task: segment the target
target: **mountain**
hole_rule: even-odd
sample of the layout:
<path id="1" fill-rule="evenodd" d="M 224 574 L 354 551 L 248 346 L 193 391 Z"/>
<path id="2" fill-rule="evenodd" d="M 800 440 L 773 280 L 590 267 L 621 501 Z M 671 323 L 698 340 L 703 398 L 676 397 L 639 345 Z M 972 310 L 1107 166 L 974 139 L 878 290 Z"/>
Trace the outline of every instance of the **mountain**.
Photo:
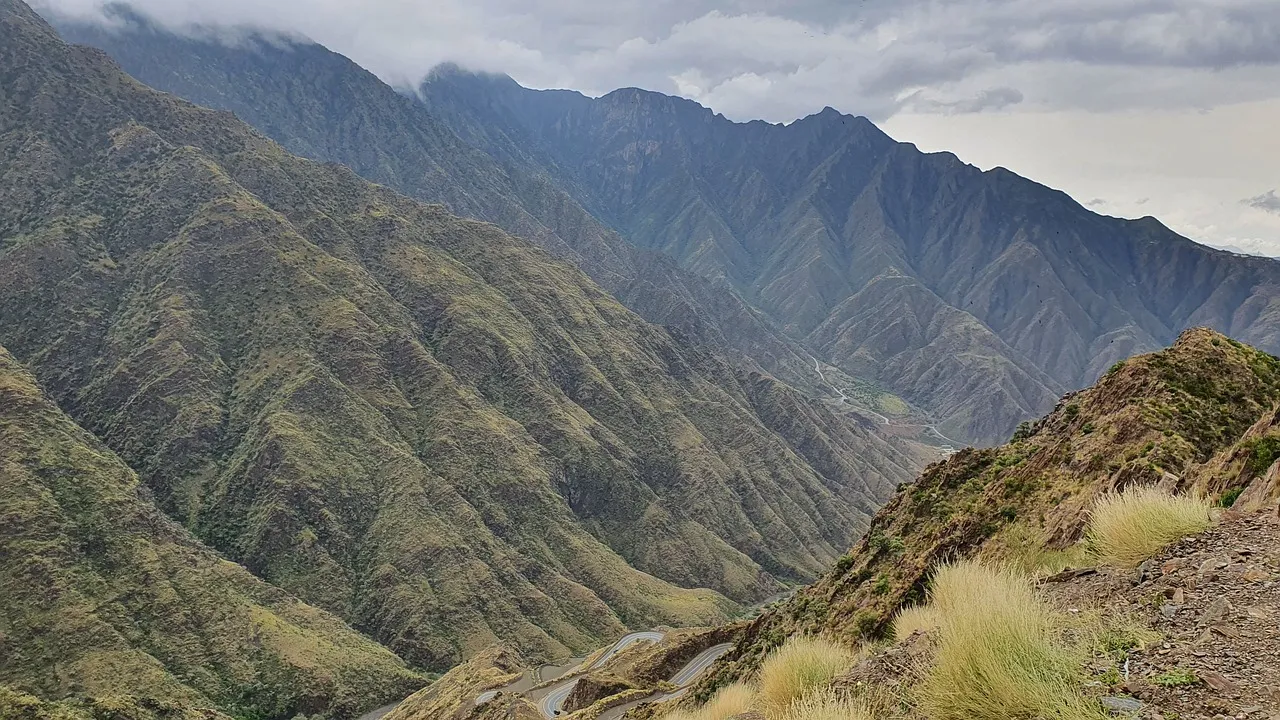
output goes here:
<path id="1" fill-rule="evenodd" d="M 1211 250 L 1179 236 L 1150 218 L 1134 221 L 1097 216 L 1065 195 L 998 168 L 984 173 L 947 153 L 927 154 L 887 136 L 866 119 L 827 110 L 790 124 L 734 123 L 689 100 L 628 88 L 594 99 L 575 92 L 527 90 L 505 76 L 474 74 L 449 65 L 436 68 L 416 91 L 399 95 L 344 58 L 311 43 L 243 33 L 232 43 L 212 32 L 179 35 L 162 30 L 121 8 L 112 27 L 59 20 L 73 39 L 104 49 L 141 80 L 200 103 L 235 111 L 260 130 L 301 154 L 345 164 L 400 191 L 503 226 L 578 265 L 633 310 L 709 346 L 732 348 L 738 361 L 759 367 L 812 393 L 829 394 L 809 355 L 831 365 L 833 382 L 875 412 L 892 415 L 902 400 L 926 412 L 944 435 L 982 445 L 1000 444 L 1019 422 L 1045 413 L 1063 392 L 1092 383 L 1112 362 L 1167 345 L 1187 326 L 1208 325 L 1265 349 L 1280 350 L 1274 305 L 1280 278 L 1276 262 Z"/>
<path id="2" fill-rule="evenodd" d="M 634 626 L 704 624 L 823 570 L 919 461 L 861 423 L 839 416 L 768 375 L 745 369 L 631 313 L 578 270 L 493 225 L 460 218 L 366 181 L 347 168 L 298 158 L 224 111 L 203 109 L 128 78 L 101 50 L 69 45 L 19 0 L 0 2 L 0 342 L 31 370 L 54 402 L 134 469 L 158 506 L 209 545 L 281 589 L 339 616 L 420 668 L 443 668 L 499 639 L 531 657 L 566 657 Z"/>
<path id="3" fill-rule="evenodd" d="M 910 482 L 877 514 L 868 533 L 817 582 L 767 607 L 754 620 L 686 633 L 684 640 L 669 636 L 639 653 L 623 653 L 531 692 L 518 663 L 496 648 L 409 698 L 389 718 L 537 719 L 546 699 L 567 691 L 566 718 L 871 718 L 917 720 L 984 718 L 1225 717 L 1275 714 L 1280 704 L 1273 687 L 1280 676 L 1280 584 L 1280 359 L 1201 327 L 1186 331 L 1168 349 L 1120 362 L 1089 389 L 1066 395 L 1049 415 L 1023 427 L 1003 447 L 962 450 Z M 685 662 L 712 654 L 711 670 L 677 693 Z"/>
<path id="4" fill-rule="evenodd" d="M 231 715 L 284 718 L 300 712 L 330 717 L 349 717 L 397 698 L 425 683 L 398 658 L 329 614 L 305 604 L 210 551 L 148 502 L 136 476 L 116 455 L 59 410 L 39 389 L 34 378 L 4 349 L 0 348 L 0 583 L 5 600 L 0 612 L 0 716 L 11 717 L 4 688 L 53 700 L 80 694 L 112 705 L 111 697 L 132 696 L 151 708 L 216 708 Z"/>
<path id="5" fill-rule="evenodd" d="M 505 76 L 479 75 L 444 66 L 431 74 L 419 89 L 423 103 L 464 138 L 499 158 L 524 158 L 539 163 L 589 210 L 638 246 L 662 252 L 690 271 L 723 280 L 818 355 L 852 375 L 869 378 L 933 414 L 946 434 L 982 444 L 1002 443 L 1018 421 L 1043 414 L 1064 390 L 1086 386 L 1117 360 L 1167 345 L 1187 326 L 1207 325 L 1268 350 L 1280 350 L 1280 264 L 1268 259 L 1239 256 L 1197 245 L 1148 218 L 1134 221 L 1098 216 L 1065 195 L 998 168 L 984 173 L 947 153 L 925 154 L 884 134 L 867 120 L 827 109 L 787 125 L 733 122 L 691 101 L 636 89 L 622 89 L 594 99 L 574 92 L 527 90 Z"/>
<path id="6" fill-rule="evenodd" d="M 1147 485 L 1209 498 L 1242 518 L 1262 511 L 1273 517 L 1280 506 L 1275 426 L 1280 400 L 1280 360 L 1203 327 L 1184 332 L 1171 348 L 1118 363 L 1091 388 L 1064 397 L 1051 413 L 1019 432 L 1012 442 L 996 448 L 968 449 L 932 466 L 902 490 L 877 514 L 868 533 L 822 579 L 760 616 L 744 631 L 737 646 L 702 689 L 754 671 L 764 654 L 788 636 L 821 633 L 853 642 L 886 635 L 896 610 L 924 601 L 930 577 L 941 564 L 972 556 L 1024 565 L 1064 558 L 1083 540 L 1096 499 L 1110 493 Z M 1127 588 L 1136 585 L 1129 570 L 1122 577 Z M 1274 560 L 1274 546 L 1257 550 Z M 1185 640 L 1193 646 L 1203 627 Z"/>
<path id="7" fill-rule="evenodd" d="M 312 159 L 345 164 L 366 178 L 423 201 L 443 204 L 456 214 L 491 222 L 577 265 L 605 289 L 647 320 L 679 330 L 683 335 L 807 389 L 817 389 L 819 380 L 805 351 L 728 288 L 677 267 L 667 255 L 637 248 L 593 217 L 535 163 L 501 162 L 467 143 L 415 102 L 345 57 L 311 42 L 241 29 L 221 28 L 186 35 L 166 31 L 124 5 L 109 5 L 110 27 L 52 15 L 56 27 L 67 40 L 105 50 L 138 80 L 203 106 L 231 111 L 294 153 Z"/>

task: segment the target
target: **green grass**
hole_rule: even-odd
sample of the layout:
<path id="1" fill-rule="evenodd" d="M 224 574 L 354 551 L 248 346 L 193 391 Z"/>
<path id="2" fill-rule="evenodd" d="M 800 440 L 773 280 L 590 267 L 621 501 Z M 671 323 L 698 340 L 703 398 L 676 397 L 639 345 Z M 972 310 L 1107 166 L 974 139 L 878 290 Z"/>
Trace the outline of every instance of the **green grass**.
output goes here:
<path id="1" fill-rule="evenodd" d="M 1174 668 L 1157 676 L 1152 679 L 1152 683 L 1165 687 L 1174 687 L 1187 686 L 1197 684 L 1200 680 L 1198 676 L 1193 672 L 1189 670 L 1181 668 Z"/>

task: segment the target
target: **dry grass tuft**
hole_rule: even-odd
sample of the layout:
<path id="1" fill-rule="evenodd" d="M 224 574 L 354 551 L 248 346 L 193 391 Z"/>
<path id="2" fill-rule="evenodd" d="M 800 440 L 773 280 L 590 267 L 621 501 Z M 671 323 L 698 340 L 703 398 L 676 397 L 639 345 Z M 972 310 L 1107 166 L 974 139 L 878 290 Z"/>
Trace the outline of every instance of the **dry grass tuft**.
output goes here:
<path id="1" fill-rule="evenodd" d="M 892 625 L 895 639 L 900 642 L 906 639 L 917 631 L 930 632 L 935 630 L 941 621 L 938 611 L 933 607 L 928 605 L 901 608 L 894 617 Z"/>
<path id="2" fill-rule="evenodd" d="M 743 713 L 752 708 L 756 698 L 756 692 L 751 686 L 741 683 L 735 683 L 720 689 L 703 707 L 698 715 L 698 720 L 725 720 L 739 714 Z"/>
<path id="3" fill-rule="evenodd" d="M 1109 494 L 1099 499 L 1093 511 L 1088 531 L 1089 540 L 1103 559 L 1121 566 L 1135 566 L 1154 555 L 1162 548 L 1184 536 L 1198 533 L 1209 527 L 1212 521 L 1208 502 L 1200 498 L 1171 495 L 1154 487 L 1146 486 L 1127 489 L 1121 494 Z"/>
<path id="4" fill-rule="evenodd" d="M 814 637 L 797 637 L 789 640 L 765 659 L 759 671 L 759 705 L 769 714 L 778 714 L 811 691 L 825 687 L 836 677 L 851 666 L 855 657 L 853 653 L 842 645 L 826 639 Z"/>
<path id="5" fill-rule="evenodd" d="M 873 716 L 865 706 L 846 695 L 829 690 L 813 692 L 789 705 L 784 713 L 780 716 L 780 720 L 872 720 Z"/>
<path id="6" fill-rule="evenodd" d="M 1069 720 L 1101 717 L 1099 708 L 1080 695 L 1079 659 L 1055 638 L 1055 616 L 1022 575 L 1008 569 L 974 560 L 942 567 L 934 577 L 932 599 L 939 616 L 938 645 L 933 666 L 920 690 L 920 706 L 931 720 L 1051 718 Z"/>

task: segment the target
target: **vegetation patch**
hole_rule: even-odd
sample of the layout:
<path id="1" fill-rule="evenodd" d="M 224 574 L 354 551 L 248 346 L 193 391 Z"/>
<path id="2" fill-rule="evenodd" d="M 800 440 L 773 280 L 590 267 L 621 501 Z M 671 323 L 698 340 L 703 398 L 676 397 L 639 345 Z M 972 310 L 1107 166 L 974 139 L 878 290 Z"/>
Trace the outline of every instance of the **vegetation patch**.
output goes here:
<path id="1" fill-rule="evenodd" d="M 1082 681 L 1078 654 L 1056 638 L 1054 613 L 1033 589 L 1027 578 L 1009 569 L 975 560 L 942 567 L 933 578 L 932 605 L 939 617 L 938 646 L 934 663 L 919 691 L 920 707 L 931 720 L 1051 718 L 1076 719 L 1101 717 L 1101 710 L 1079 691 Z"/>
<path id="2" fill-rule="evenodd" d="M 1199 683 L 1199 677 L 1192 671 L 1182 668 L 1174 668 L 1159 675 L 1152 679 L 1152 682 L 1163 687 L 1175 687 L 1193 685 Z"/>
<path id="3" fill-rule="evenodd" d="M 1095 505 L 1088 529 L 1089 542 L 1104 560 L 1122 566 L 1135 566 L 1179 538 L 1201 532 L 1211 525 L 1209 504 L 1202 499 L 1184 496 L 1175 496 L 1151 486 L 1129 488 L 1122 493 L 1103 496 Z"/>

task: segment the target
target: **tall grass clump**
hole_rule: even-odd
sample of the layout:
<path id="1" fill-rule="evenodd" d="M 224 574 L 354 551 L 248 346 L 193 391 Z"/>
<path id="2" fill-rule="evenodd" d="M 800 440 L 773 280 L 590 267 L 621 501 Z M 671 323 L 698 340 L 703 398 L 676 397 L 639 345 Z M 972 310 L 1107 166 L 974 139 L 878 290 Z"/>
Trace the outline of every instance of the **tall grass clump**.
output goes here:
<path id="1" fill-rule="evenodd" d="M 1094 507 L 1088 530 L 1089 542 L 1103 559 L 1121 566 L 1135 566 L 1154 555 L 1164 547 L 1184 536 L 1198 533 L 1209 527 L 1211 520 L 1209 503 L 1201 498 L 1172 495 L 1151 486 L 1129 488 L 1118 494 L 1108 494 L 1099 499 Z"/>
<path id="2" fill-rule="evenodd" d="M 1075 653 L 1058 640 L 1054 612 L 1034 591 L 1026 577 L 1006 568 L 977 561 L 968 561 L 942 567 L 934 576 L 931 598 L 939 617 L 938 644 L 933 665 L 919 690 L 921 707 L 931 720 L 1020 720 L 1028 718 L 1071 720 L 1102 717 L 1100 709 L 1080 694 L 1080 662 Z"/>
<path id="3" fill-rule="evenodd" d="M 756 698 L 755 690 L 751 686 L 741 683 L 734 683 L 721 688 L 702 708 L 698 714 L 698 720 L 724 720 L 743 713 L 752 708 Z"/>
<path id="4" fill-rule="evenodd" d="M 927 632 L 935 630 L 938 626 L 940 621 L 939 613 L 934 607 L 926 605 L 901 608 L 893 618 L 892 626 L 895 640 L 901 642 L 917 631 Z"/>
<path id="5" fill-rule="evenodd" d="M 781 716 L 781 720 L 872 720 L 872 715 L 867 708 L 846 695 L 827 689 L 813 692 L 790 704 Z"/>
<path id="6" fill-rule="evenodd" d="M 801 699 L 810 692 L 824 687 L 853 664 L 854 654 L 843 646 L 830 640 L 814 637 L 794 637 L 770 654 L 761 665 L 758 678 L 759 706 L 771 716 L 782 713 L 794 702 Z"/>

